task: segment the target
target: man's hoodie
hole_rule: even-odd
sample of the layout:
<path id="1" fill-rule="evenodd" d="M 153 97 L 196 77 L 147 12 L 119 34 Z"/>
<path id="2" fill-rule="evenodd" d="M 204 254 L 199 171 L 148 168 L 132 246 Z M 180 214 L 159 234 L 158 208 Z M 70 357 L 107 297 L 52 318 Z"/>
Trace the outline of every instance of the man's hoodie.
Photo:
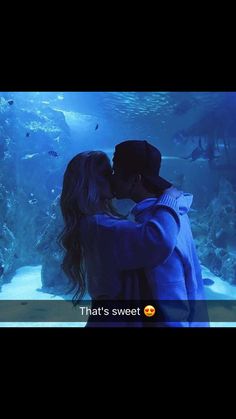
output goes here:
<path id="1" fill-rule="evenodd" d="M 189 318 L 189 327 L 208 327 L 206 307 L 204 302 L 205 298 L 204 288 L 200 264 L 198 258 L 188 215 L 193 199 L 193 195 L 184 192 L 177 200 L 179 209 L 180 223 L 180 229 L 177 238 L 176 245 L 169 257 L 162 263 L 150 268 L 143 269 L 149 285 L 149 294 L 153 300 L 159 301 L 164 300 L 182 301 L 183 311 L 183 318 Z M 153 215 L 158 198 L 149 198 L 135 205 L 131 212 L 134 218 L 137 223 L 142 223 L 153 217 Z M 166 311 L 173 309 L 174 303 L 166 304 Z M 171 326 L 186 326 L 186 322 L 179 322 Z M 163 309 L 165 312 L 165 305 L 163 302 Z M 205 322 L 199 321 L 200 317 Z"/>
<path id="2" fill-rule="evenodd" d="M 148 268 L 161 264 L 169 257 L 176 245 L 177 238 L 180 228 L 179 209 L 176 200 L 164 193 L 161 198 L 153 206 L 153 214 L 151 218 L 141 223 L 137 223 L 129 220 L 123 219 L 102 213 L 94 215 L 82 217 L 79 226 L 79 239 L 84 251 L 85 264 L 87 273 L 88 292 L 94 300 L 103 297 L 106 299 L 137 299 L 136 284 L 137 272 L 145 267 Z"/>
<path id="3" fill-rule="evenodd" d="M 148 298 L 154 300 L 180 300 L 185 302 L 190 299 L 200 299 L 204 297 L 200 266 L 197 257 L 187 213 L 192 201 L 192 196 L 185 194 L 177 200 L 172 198 L 167 194 L 163 194 L 160 198 L 148 199 L 137 204 L 132 211 L 136 222 L 128 220 L 121 220 L 103 213 L 80 218 L 79 238 L 83 248 L 87 275 L 88 291 L 93 300 L 131 300 L 140 301 Z M 184 314 L 184 321 L 172 326 L 189 326 L 190 310 L 188 306 Z"/>

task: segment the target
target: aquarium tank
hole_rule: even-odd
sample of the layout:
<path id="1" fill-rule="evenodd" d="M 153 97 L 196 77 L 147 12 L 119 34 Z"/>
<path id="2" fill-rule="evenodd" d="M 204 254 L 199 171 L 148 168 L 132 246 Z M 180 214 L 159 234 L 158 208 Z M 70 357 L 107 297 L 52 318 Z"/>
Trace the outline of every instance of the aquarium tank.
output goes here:
<path id="1" fill-rule="evenodd" d="M 110 92 L 0 92 L 0 302 L 17 301 L 22 305 L 39 300 L 70 301 L 69 282 L 61 267 L 63 252 L 56 239 L 64 225 L 59 205 L 64 173 L 68 163 L 77 153 L 89 150 L 100 150 L 105 152 L 112 161 L 115 145 L 126 139 L 145 140 L 158 147 L 162 154 L 161 175 L 174 184 L 180 190 L 193 194 L 193 202 L 189 215 L 193 235 L 201 267 L 207 301 L 236 301 L 236 92 Z M 22 326 L 49 327 L 84 327 L 87 322 L 56 321 L 58 322 L 36 321 L 34 316 L 18 322 L 4 319 L 0 317 L 0 327 Z M 114 205 L 123 214 L 128 214 L 134 203 L 129 200 L 114 200 Z M 212 327 L 236 326 L 236 314 L 231 320 L 211 322 Z"/>

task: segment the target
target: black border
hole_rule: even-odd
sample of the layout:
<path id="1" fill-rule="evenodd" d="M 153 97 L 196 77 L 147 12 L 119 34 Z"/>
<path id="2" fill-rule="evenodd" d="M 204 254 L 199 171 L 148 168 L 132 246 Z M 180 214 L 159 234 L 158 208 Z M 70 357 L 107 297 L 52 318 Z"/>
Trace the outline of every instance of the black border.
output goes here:
<path id="1" fill-rule="evenodd" d="M 212 54 L 207 61 L 204 57 L 194 56 L 195 52 L 173 55 L 169 51 L 169 59 L 159 54 L 157 59 L 157 50 L 143 56 L 141 54 L 128 57 L 117 55 L 115 50 L 111 55 L 108 50 L 105 58 L 99 51 L 89 51 L 90 57 L 81 57 L 79 62 L 75 49 L 72 58 L 65 54 L 61 54 L 60 59 L 43 58 L 35 53 L 35 57 L 27 55 L 15 56 L 14 51 L 10 50 L 10 59 L 7 55 L 2 62 L 0 73 L 0 91 L 133 91 L 236 91 L 235 64 L 224 57 L 212 59 Z M 130 359 L 135 354 L 141 354 L 141 360 L 147 361 L 149 356 L 156 365 L 163 355 L 178 364 L 182 362 L 188 365 L 188 358 L 193 366 L 200 357 L 210 359 L 213 352 L 223 353 L 226 348 L 230 358 L 229 339 L 235 338 L 236 328 L 184 329 L 128 329 L 40 328 L 0 328 L 2 359 L 9 354 L 13 357 L 20 354 L 29 354 L 29 349 L 40 358 L 48 355 L 48 350 L 52 354 L 48 362 L 55 362 L 56 355 L 64 353 L 59 362 L 73 355 L 76 366 L 76 354 L 90 354 L 89 358 L 90 362 L 102 355 L 116 354 L 120 357 Z"/>
<path id="2" fill-rule="evenodd" d="M 10 49 L 4 57 L 0 71 L 0 91 L 127 91 L 236 91 L 236 66 L 233 55 L 229 57 L 221 55 L 219 50 L 217 55 L 210 51 L 208 55 L 200 54 L 195 50 L 191 50 L 191 45 L 185 52 L 177 48 L 173 51 L 143 50 L 137 51 L 133 50 L 117 52 L 115 48 L 107 49 L 98 49 L 83 51 L 78 48 L 73 51 L 69 50 L 55 51 L 47 54 L 47 50 L 42 57 L 36 50 L 34 54 L 28 54 L 21 50 L 18 55 Z"/>

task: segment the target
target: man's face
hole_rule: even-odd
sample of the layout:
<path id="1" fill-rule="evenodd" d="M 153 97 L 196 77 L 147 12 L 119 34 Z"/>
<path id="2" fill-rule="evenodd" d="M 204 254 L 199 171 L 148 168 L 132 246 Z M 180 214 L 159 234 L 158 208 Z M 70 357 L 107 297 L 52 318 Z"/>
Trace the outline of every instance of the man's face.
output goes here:
<path id="1" fill-rule="evenodd" d="M 133 176 L 128 176 L 122 171 L 120 167 L 118 167 L 113 161 L 113 166 L 112 185 L 112 189 L 114 194 L 117 199 L 130 199 L 131 197 L 131 192 L 133 185 Z"/>

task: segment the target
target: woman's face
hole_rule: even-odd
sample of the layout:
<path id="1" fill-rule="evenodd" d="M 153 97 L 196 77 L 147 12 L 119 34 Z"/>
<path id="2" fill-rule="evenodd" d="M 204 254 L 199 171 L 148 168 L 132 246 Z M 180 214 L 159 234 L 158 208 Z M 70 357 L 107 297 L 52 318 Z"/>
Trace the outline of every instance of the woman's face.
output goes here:
<path id="1" fill-rule="evenodd" d="M 99 189 L 100 195 L 102 199 L 112 199 L 114 196 L 112 192 L 111 184 L 112 172 L 112 168 L 109 159 L 102 159 L 98 166 L 97 171 L 97 184 Z"/>

